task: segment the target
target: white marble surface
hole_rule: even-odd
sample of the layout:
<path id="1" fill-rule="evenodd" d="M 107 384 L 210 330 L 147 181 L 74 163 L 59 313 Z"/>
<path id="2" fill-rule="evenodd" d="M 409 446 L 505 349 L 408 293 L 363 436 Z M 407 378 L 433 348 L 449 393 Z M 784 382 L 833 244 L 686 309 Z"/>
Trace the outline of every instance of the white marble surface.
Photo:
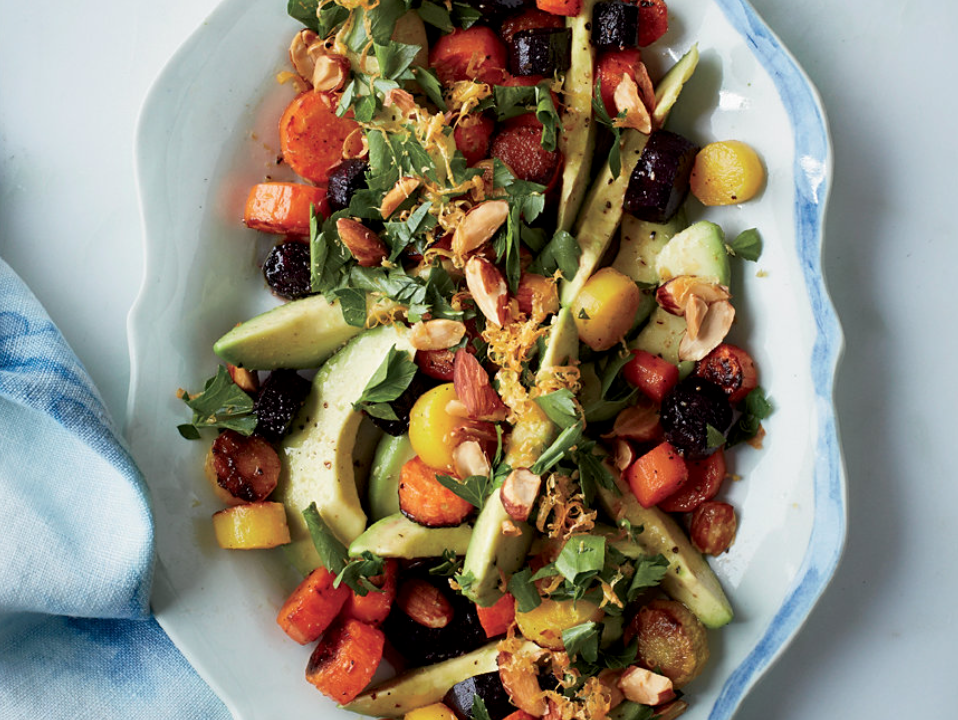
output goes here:
<path id="1" fill-rule="evenodd" d="M 954 717 L 958 691 L 950 671 L 958 630 L 954 552 L 958 539 L 951 489 L 955 418 L 946 413 L 958 404 L 958 385 L 947 362 L 956 351 L 953 280 L 958 244 L 953 236 L 956 88 L 958 81 L 958 5 L 937 1 L 848 0 L 841 2 L 752 0 L 755 7 L 795 55 L 819 89 L 828 112 L 835 149 L 835 171 L 826 231 L 825 269 L 847 335 L 847 350 L 836 388 L 849 481 L 849 538 L 839 573 L 798 638 L 744 703 L 738 719 Z M 133 171 L 133 137 L 138 110 L 151 82 L 172 53 L 215 5 L 215 0 L 119 1 L 28 3 L 0 0 L 0 254 L 32 287 L 86 365 L 117 419 L 124 415 L 129 373 L 124 319 L 139 287 L 143 253 Z"/>

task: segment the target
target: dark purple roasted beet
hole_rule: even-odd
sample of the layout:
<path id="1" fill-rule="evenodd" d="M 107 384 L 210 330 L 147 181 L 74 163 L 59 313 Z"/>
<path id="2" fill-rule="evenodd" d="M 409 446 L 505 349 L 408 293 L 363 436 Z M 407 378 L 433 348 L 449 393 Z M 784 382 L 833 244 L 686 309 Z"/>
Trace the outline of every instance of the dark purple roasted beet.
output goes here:
<path id="1" fill-rule="evenodd" d="M 409 430 L 409 419 L 411 410 L 416 401 L 429 389 L 435 384 L 421 372 L 417 372 L 407 389 L 395 400 L 388 403 L 398 418 L 397 420 L 390 420 L 379 418 L 369 415 L 370 421 L 386 433 L 395 436 L 401 436 Z"/>
<path id="2" fill-rule="evenodd" d="M 639 44 L 639 9 L 637 4 L 632 4 L 616 0 L 609 2 L 598 2 L 594 5 L 592 19 L 592 44 L 600 50 L 611 49 L 637 48 Z"/>
<path id="3" fill-rule="evenodd" d="M 293 370 L 279 369 L 271 372 L 262 385 L 254 404 L 254 412 L 257 418 L 256 433 L 273 443 L 282 439 L 295 416 L 299 411 L 309 394 L 311 383 Z"/>
<path id="4" fill-rule="evenodd" d="M 291 300 L 307 296 L 311 293 L 310 250 L 308 244 L 296 241 L 289 241 L 277 245 L 272 248 L 264 264 L 263 271 L 267 284 L 276 295 Z"/>
<path id="5" fill-rule="evenodd" d="M 446 694 L 443 699 L 443 703 L 453 711 L 459 720 L 470 720 L 474 718 L 473 705 L 477 696 L 482 699 L 491 720 L 502 720 L 516 710 L 503 686 L 498 671 L 475 676 L 455 684 Z"/>
<path id="6" fill-rule="evenodd" d="M 681 135 L 666 130 L 659 130 L 652 133 L 630 177 L 625 197 L 624 207 L 627 212 L 642 220 L 658 223 L 665 223 L 675 214 L 687 198 L 689 190 L 689 179 L 699 148 Z"/>
<path id="7" fill-rule="evenodd" d="M 697 459 L 709 456 L 715 449 L 708 444 L 708 426 L 713 427 L 724 435 L 731 424 L 733 415 L 731 406 L 724 391 L 713 383 L 698 377 L 690 376 L 674 387 L 666 396 L 661 404 L 660 419 L 666 440 L 670 443 L 687 459 Z"/>
<path id="8" fill-rule="evenodd" d="M 552 76 L 557 71 L 564 71 L 570 68 L 572 37 L 570 28 L 532 28 L 515 32 L 509 45 L 509 53 L 510 71 L 515 75 L 524 76 L 535 75 Z"/>
<path id="9" fill-rule="evenodd" d="M 445 627 L 439 628 L 426 627 L 412 619 L 395 603 L 382 628 L 392 647 L 404 657 L 410 667 L 418 667 L 435 663 L 462 655 L 483 645 L 488 642 L 473 603 L 451 589 L 446 578 L 430 575 L 427 570 L 438 563 L 433 561 L 400 570 L 398 593 L 405 582 L 413 578 L 424 580 L 437 587 L 453 608 L 453 618 Z"/>
<path id="10" fill-rule="evenodd" d="M 342 161 L 337 167 L 332 170 L 329 176 L 327 198 L 331 211 L 336 212 L 348 208 L 353 195 L 356 191 L 367 187 L 365 175 L 368 169 L 368 162 L 358 159 L 348 159 Z"/>

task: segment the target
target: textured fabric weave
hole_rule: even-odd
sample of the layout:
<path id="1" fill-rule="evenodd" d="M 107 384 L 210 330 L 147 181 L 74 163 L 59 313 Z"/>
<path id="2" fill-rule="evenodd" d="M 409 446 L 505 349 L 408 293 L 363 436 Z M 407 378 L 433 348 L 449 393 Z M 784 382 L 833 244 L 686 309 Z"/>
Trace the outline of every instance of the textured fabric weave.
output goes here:
<path id="1" fill-rule="evenodd" d="M 147 491 L 142 476 L 121 442 L 99 395 L 87 373 L 32 293 L 0 258 L 0 568 L 0 719 L 65 718 L 229 718 L 229 714 L 149 614 L 149 595 L 154 562 L 153 527 Z"/>

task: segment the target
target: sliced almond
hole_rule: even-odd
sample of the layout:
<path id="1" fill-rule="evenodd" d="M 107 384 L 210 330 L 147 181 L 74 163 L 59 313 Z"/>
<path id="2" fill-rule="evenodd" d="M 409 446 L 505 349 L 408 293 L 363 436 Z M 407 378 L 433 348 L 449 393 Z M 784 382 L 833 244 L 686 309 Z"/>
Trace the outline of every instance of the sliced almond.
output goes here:
<path id="1" fill-rule="evenodd" d="M 372 267 L 379 266 L 388 255 L 387 248 L 377 234 L 357 220 L 350 218 L 339 218 L 336 224 L 337 230 L 342 242 L 362 267 Z"/>
<path id="2" fill-rule="evenodd" d="M 687 324 L 687 333 L 690 339 L 695 340 L 698 336 L 703 321 L 709 307 L 706 301 L 696 295 L 690 295 L 687 301 L 685 312 L 685 316 Z"/>
<path id="3" fill-rule="evenodd" d="M 417 623 L 426 627 L 436 629 L 445 627 L 454 619 L 454 609 L 449 601 L 438 588 L 424 580 L 412 579 L 405 582 L 401 587 L 395 601 L 398 607 L 408 616 Z"/>
<path id="4" fill-rule="evenodd" d="M 633 702 L 646 705 L 655 706 L 673 699 L 675 695 L 672 682 L 669 678 L 637 666 L 630 666 L 623 673 L 618 682 L 618 686 L 627 699 Z"/>
<path id="5" fill-rule="evenodd" d="M 639 96 L 643 104 L 650 114 L 654 113 L 656 105 L 655 89 L 652 81 L 644 62 L 639 62 L 634 68 L 636 82 Z"/>
<path id="6" fill-rule="evenodd" d="M 457 399 L 453 399 L 448 402 L 445 408 L 446 413 L 453 417 L 463 419 L 471 419 L 468 410 L 463 402 Z"/>
<path id="7" fill-rule="evenodd" d="M 698 361 L 703 359 L 723 341 L 729 331 L 734 320 L 735 310 L 730 301 L 724 300 L 710 304 L 695 338 L 690 337 L 689 333 L 683 334 L 679 348 L 679 360 L 685 360 Z"/>
<path id="8" fill-rule="evenodd" d="M 307 50 L 318 40 L 318 35 L 314 32 L 310 30 L 302 30 L 295 35 L 289 48 L 289 55 L 290 61 L 293 67 L 303 80 L 311 83 L 315 62 Z"/>
<path id="9" fill-rule="evenodd" d="M 466 255 L 480 247 L 491 239 L 506 220 L 509 213 L 509 203 L 504 200 L 489 200 L 481 203 L 472 208 L 457 227 L 452 240 L 452 249 L 455 254 L 461 257 Z"/>
<path id="10" fill-rule="evenodd" d="M 472 476 L 489 476 L 491 469 L 491 465 L 477 440 L 466 440 L 458 445 L 453 451 L 454 466 L 459 477 L 464 478 Z"/>
<path id="11" fill-rule="evenodd" d="M 449 348 L 460 342 L 467 330 L 462 322 L 441 318 L 416 323 L 413 325 L 408 337 L 415 350 L 441 350 Z"/>
<path id="12" fill-rule="evenodd" d="M 616 109 L 618 113 L 625 112 L 625 117 L 618 123 L 623 127 L 633 128 L 645 134 L 652 133 L 651 116 L 649 111 L 639 96 L 638 86 L 633 78 L 627 74 L 623 74 L 613 96 Z"/>
<path id="13" fill-rule="evenodd" d="M 505 279 L 500 271 L 490 262 L 484 258 L 477 256 L 472 256 L 465 266 L 465 278 L 467 287 L 478 307 L 488 321 L 499 327 L 506 325 L 511 319 L 508 290 Z"/>
<path id="14" fill-rule="evenodd" d="M 259 381 L 255 371 L 251 371 L 245 368 L 238 367 L 231 364 L 227 364 L 227 370 L 234 383 L 241 389 L 248 393 L 252 393 L 258 391 L 259 387 Z"/>
<path id="15" fill-rule="evenodd" d="M 501 501 L 504 509 L 513 520 L 523 522 L 528 519 L 541 488 L 541 477 L 526 468 L 516 468 L 510 472 L 503 483 L 501 491 Z"/>
<path id="16" fill-rule="evenodd" d="M 399 179 L 392 189 L 389 190 L 384 197 L 380 209 L 380 213 L 383 219 L 388 219 L 402 203 L 411 196 L 421 183 L 421 179 L 411 176 L 406 176 Z"/>
<path id="17" fill-rule="evenodd" d="M 695 295 L 710 304 L 722 300 L 727 300 L 732 297 L 728 287 L 691 275 L 682 275 L 671 279 L 659 287 L 656 292 L 656 300 L 663 309 L 674 315 L 683 315 L 688 304 L 689 297 Z"/>
<path id="18" fill-rule="evenodd" d="M 324 92 L 335 92 L 340 90 L 345 86 L 350 69 L 348 59 L 340 55 L 324 54 L 316 57 L 311 80 L 315 91 Z"/>
<path id="19" fill-rule="evenodd" d="M 504 520 L 501 524 L 500 529 L 501 535 L 508 537 L 516 537 L 522 535 L 522 529 L 516 525 L 510 520 Z"/>
<path id="20" fill-rule="evenodd" d="M 389 107 L 396 106 L 403 115 L 407 116 L 415 112 L 417 105 L 413 95 L 407 91 L 399 88 L 392 88 L 386 92 L 383 103 L 385 107 Z"/>
<path id="21" fill-rule="evenodd" d="M 465 407 L 471 419 L 502 420 L 507 413 L 507 408 L 496 391 L 492 386 L 488 374 L 475 357 L 465 349 L 460 349 L 455 352 L 453 379 L 456 394 Z"/>
<path id="22" fill-rule="evenodd" d="M 615 440 L 614 446 L 613 459 L 615 466 L 620 472 L 624 472 L 638 457 L 638 453 L 633 445 L 626 439 L 620 438 Z"/>

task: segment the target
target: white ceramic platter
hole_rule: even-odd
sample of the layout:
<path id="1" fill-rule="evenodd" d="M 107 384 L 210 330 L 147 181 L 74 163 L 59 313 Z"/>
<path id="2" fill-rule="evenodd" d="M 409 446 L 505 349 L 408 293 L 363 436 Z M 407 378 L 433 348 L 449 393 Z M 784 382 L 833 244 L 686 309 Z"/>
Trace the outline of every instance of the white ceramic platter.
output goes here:
<path id="1" fill-rule="evenodd" d="M 340 713 L 302 677 L 310 651 L 288 640 L 275 623 L 276 612 L 298 578 L 277 552 L 227 552 L 216 548 L 209 516 L 220 508 L 203 478 L 202 465 L 207 443 L 181 440 L 175 427 L 188 419 L 187 409 L 174 395 L 179 386 L 197 390 L 218 364 L 211 343 L 229 328 L 272 304 L 258 266 L 271 241 L 242 227 L 242 207 L 251 184 L 279 174 L 277 120 L 294 91 L 275 80 L 286 67 L 286 47 L 299 24 L 286 16 L 282 0 L 226 0 L 181 48 L 156 82 L 143 108 L 137 141 L 138 177 L 147 247 L 144 287 L 130 316 L 132 377 L 127 436 L 152 492 L 157 529 L 158 569 L 152 603 L 161 625 L 238 718 L 332 717 Z M 759 227 L 766 245 L 759 263 L 733 262 L 739 319 L 732 338 L 752 350 L 775 409 L 763 450 L 739 449 L 731 470 L 742 477 L 725 492 L 739 511 L 739 535 L 731 551 L 713 563 L 737 612 L 732 625 L 711 634 L 712 659 L 706 672 L 688 688 L 689 720 L 729 719 L 745 693 L 796 633 L 837 567 L 845 535 L 845 483 L 832 403 L 832 383 L 843 340 L 821 277 L 822 222 L 832 163 L 824 115 L 815 92 L 800 68 L 749 6 L 739 0 L 671 0 L 670 32 L 644 54 L 654 77 L 697 42 L 703 59 L 673 113 L 669 126 L 699 142 L 738 138 L 756 146 L 768 168 L 768 186 L 761 197 L 740 207 L 707 211 L 691 201 L 693 219 L 705 216 L 723 225 L 729 237 L 748 227 Z"/>

